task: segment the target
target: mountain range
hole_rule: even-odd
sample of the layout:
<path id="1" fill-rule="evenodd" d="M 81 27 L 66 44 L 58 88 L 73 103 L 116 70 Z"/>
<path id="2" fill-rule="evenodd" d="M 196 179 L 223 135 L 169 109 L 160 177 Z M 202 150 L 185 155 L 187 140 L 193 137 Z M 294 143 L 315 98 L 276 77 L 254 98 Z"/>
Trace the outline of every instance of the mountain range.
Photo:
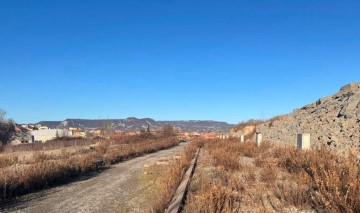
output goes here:
<path id="1" fill-rule="evenodd" d="M 165 125 L 170 125 L 179 128 L 183 131 L 196 131 L 207 132 L 211 131 L 216 132 L 227 131 L 235 125 L 223 122 L 208 120 L 201 120 L 161 121 L 157 121 L 153 119 L 149 118 L 143 118 L 141 119 L 133 117 L 131 117 L 124 119 L 97 119 L 93 120 L 89 119 L 67 119 L 63 121 L 43 121 L 36 123 L 51 128 L 55 128 L 74 127 L 83 129 L 102 128 L 111 128 L 115 130 L 127 131 L 132 130 L 145 130 L 148 126 L 152 129 L 158 129 Z"/>

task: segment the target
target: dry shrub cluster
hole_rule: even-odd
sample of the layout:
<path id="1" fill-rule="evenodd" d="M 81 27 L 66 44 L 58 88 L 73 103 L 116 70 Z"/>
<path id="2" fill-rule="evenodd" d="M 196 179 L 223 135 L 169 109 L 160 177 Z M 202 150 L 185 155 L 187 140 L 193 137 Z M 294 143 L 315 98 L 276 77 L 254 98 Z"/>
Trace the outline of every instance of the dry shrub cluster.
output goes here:
<path id="1" fill-rule="evenodd" d="M 257 147 L 255 143 L 241 143 L 235 139 L 228 140 L 207 140 L 204 144 L 204 152 L 209 158 L 199 164 L 205 164 L 211 161 L 211 165 L 196 171 L 195 176 L 196 181 L 192 184 L 185 208 L 185 212 L 271 212 L 303 210 L 312 210 L 318 212 L 360 212 L 360 170 L 359 161 L 350 153 L 347 157 L 339 156 L 324 147 L 318 150 L 304 151 L 298 151 L 293 148 L 278 147 L 266 142 Z"/>
<path id="2" fill-rule="evenodd" d="M 77 144 L 76 149 L 63 149 L 58 152 L 34 151 L 31 157 L 26 159 L 20 159 L 13 153 L 10 155 L 0 155 L 0 201 L 10 199 L 16 196 L 51 186 L 67 182 L 75 178 L 98 170 L 100 166 L 108 165 L 114 163 L 177 145 L 178 143 L 175 137 L 164 138 L 160 138 L 146 139 L 130 142 L 121 138 L 110 140 L 99 141 L 94 144 L 94 141 L 89 142 L 81 141 L 85 145 L 80 148 Z M 48 145 L 45 142 L 44 147 L 54 147 L 53 144 Z M 94 148 L 90 148 L 87 144 L 93 144 Z M 38 151 L 37 145 L 33 148 Z"/>
<path id="3" fill-rule="evenodd" d="M 279 164 L 290 173 L 295 175 L 298 177 L 308 177 L 304 181 L 308 187 L 309 200 L 314 207 L 329 212 L 360 212 L 360 168 L 358 159 L 351 153 L 346 157 L 338 156 L 325 147 L 322 147 L 318 150 L 313 150 L 306 152 L 301 152 L 294 150 L 290 150 L 282 155 L 284 155 Z"/>

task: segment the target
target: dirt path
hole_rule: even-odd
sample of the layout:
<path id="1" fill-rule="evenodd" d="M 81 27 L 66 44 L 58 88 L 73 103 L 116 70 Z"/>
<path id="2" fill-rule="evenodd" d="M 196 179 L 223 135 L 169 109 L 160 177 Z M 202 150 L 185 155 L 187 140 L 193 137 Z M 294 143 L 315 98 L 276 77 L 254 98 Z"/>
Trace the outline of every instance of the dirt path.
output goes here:
<path id="1" fill-rule="evenodd" d="M 185 142 L 176 147 L 150 154 L 117 164 L 91 178 L 56 187 L 27 195 L 19 197 L 16 202 L 5 207 L 0 208 L 0 212 L 23 212 L 46 213 L 50 212 L 54 213 L 61 212 L 139 212 L 145 211 L 141 205 L 142 200 L 151 199 L 150 185 L 153 183 L 140 183 L 138 179 L 145 164 L 151 164 L 163 158 L 172 157 L 184 149 Z"/>

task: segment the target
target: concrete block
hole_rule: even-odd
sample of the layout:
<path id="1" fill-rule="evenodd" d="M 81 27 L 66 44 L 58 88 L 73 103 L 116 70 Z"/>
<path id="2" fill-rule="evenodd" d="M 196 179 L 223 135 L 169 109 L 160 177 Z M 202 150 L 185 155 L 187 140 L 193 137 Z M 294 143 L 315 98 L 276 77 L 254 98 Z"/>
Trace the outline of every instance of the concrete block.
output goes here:
<path id="1" fill-rule="evenodd" d="M 244 139 L 244 135 L 240 135 L 240 142 L 244 143 L 242 142 L 246 141 Z"/>
<path id="2" fill-rule="evenodd" d="M 310 138 L 310 134 L 298 134 L 297 137 L 297 148 L 301 150 L 309 150 L 311 147 L 311 143 L 310 145 L 311 140 Z"/>
<path id="3" fill-rule="evenodd" d="M 188 169 L 184 176 L 182 181 L 179 186 L 174 196 L 171 201 L 169 206 L 166 212 L 169 213 L 177 213 L 181 212 L 183 207 L 190 183 L 192 177 L 194 173 L 195 169 L 198 159 L 200 151 L 200 149 L 198 149 L 195 157 L 192 161 L 189 168 Z"/>
<path id="4" fill-rule="evenodd" d="M 261 146 L 260 145 L 262 141 L 262 134 L 258 133 L 256 135 L 256 142 L 257 146 Z"/>

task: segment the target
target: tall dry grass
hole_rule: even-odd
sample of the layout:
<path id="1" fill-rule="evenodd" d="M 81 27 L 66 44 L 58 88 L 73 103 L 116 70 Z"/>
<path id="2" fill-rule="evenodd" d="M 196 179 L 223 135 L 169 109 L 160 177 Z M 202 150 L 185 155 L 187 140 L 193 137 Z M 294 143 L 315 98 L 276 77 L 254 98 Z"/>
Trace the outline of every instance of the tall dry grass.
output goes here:
<path id="1" fill-rule="evenodd" d="M 318 150 L 313 150 L 305 152 L 290 150 L 282 155 L 284 156 L 280 160 L 279 165 L 287 170 L 291 174 L 298 176 L 306 176 L 305 182 L 309 187 L 308 193 L 309 195 L 308 199 L 316 209 L 320 209 L 329 212 L 360 212 L 360 170 L 359 161 L 352 152 L 346 157 L 338 156 L 334 153 L 325 147 L 322 147 Z"/>
<path id="2" fill-rule="evenodd" d="M 189 143 L 185 148 L 185 149 L 181 155 L 181 159 L 173 162 L 169 165 L 164 173 L 167 176 L 163 176 L 160 180 L 159 188 L 157 191 L 159 198 L 154 204 L 151 209 L 151 212 L 160 213 L 164 212 L 170 203 L 172 198 L 181 182 L 183 177 L 187 170 L 191 162 L 195 155 L 197 149 L 202 146 L 202 142 L 196 140 Z"/>
<path id="3" fill-rule="evenodd" d="M 175 137 L 169 138 L 157 138 L 137 140 L 123 140 L 120 138 L 115 138 L 110 141 L 98 141 L 95 145 L 93 149 L 86 145 L 78 149 L 70 151 L 63 149 L 59 152 L 55 153 L 48 153 L 44 151 L 34 151 L 31 157 L 26 159 L 20 159 L 15 155 L 0 155 L 0 201 L 8 200 L 16 196 L 28 193 L 33 191 L 68 182 L 75 178 L 98 170 L 99 166 L 108 165 L 156 151 L 177 145 L 178 143 Z M 94 144 L 92 140 L 91 142 L 82 142 L 85 144 Z M 38 150 L 37 145 L 33 149 Z"/>
<path id="4" fill-rule="evenodd" d="M 340 156 L 325 147 L 318 150 L 304 151 L 298 151 L 293 148 L 278 147 L 266 142 L 257 147 L 255 143 L 241 143 L 236 139 L 225 140 L 206 140 L 203 146 L 209 158 L 206 162 L 211 162 L 210 166 L 195 173 L 197 181 L 191 186 L 192 190 L 188 197 L 184 212 L 234 212 L 249 211 L 258 212 L 281 211 L 295 211 L 291 208 L 313 210 L 319 212 L 360 212 L 360 171 L 359 160 L 351 153 L 346 157 Z"/>

